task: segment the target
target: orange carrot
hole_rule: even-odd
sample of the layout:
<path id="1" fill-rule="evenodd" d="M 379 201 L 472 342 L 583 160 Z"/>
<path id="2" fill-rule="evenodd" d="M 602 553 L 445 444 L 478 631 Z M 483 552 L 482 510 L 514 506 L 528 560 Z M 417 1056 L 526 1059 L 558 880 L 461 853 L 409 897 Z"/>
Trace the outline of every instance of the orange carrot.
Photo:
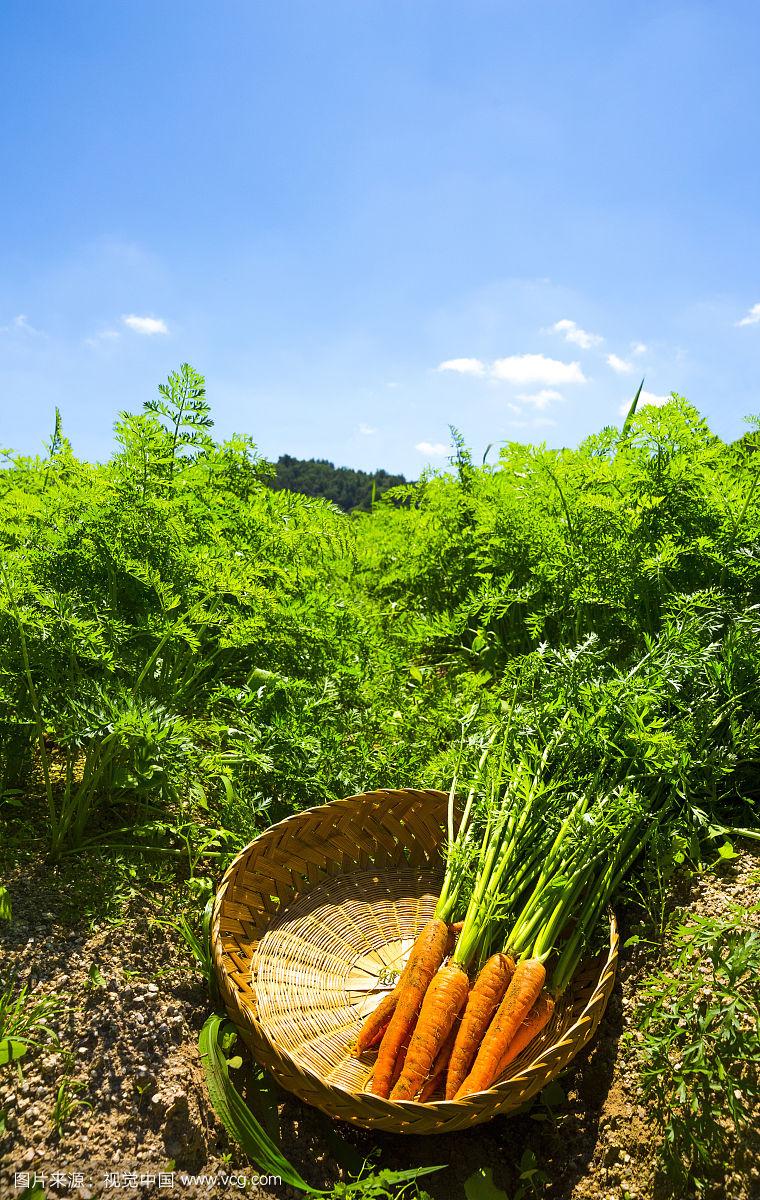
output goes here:
<path id="1" fill-rule="evenodd" d="M 399 1051 L 394 1068 L 392 1079 L 392 1087 L 396 1083 L 401 1073 L 406 1057 L 417 1019 L 415 1018 L 405 1039 Z M 374 1094 L 374 1080 L 376 1072 L 377 1059 L 365 1085 L 365 1091 Z"/>
<path id="2" fill-rule="evenodd" d="M 542 992 L 517 1031 L 500 1063 L 494 1078 L 498 1078 L 512 1061 L 535 1039 L 551 1018 L 555 1005 L 554 999 L 547 992 Z"/>
<path id="3" fill-rule="evenodd" d="M 499 1066 L 520 1026 L 541 992 L 546 976 L 545 968 L 539 959 L 525 959 L 518 964 L 505 996 L 484 1037 L 470 1073 L 460 1087 L 455 1098 L 460 1099 L 476 1092 L 487 1090 L 495 1078 Z"/>
<path id="4" fill-rule="evenodd" d="M 461 1009 L 466 1001 L 469 985 L 467 973 L 459 963 L 451 962 L 438 971 L 427 990 L 421 1009 L 415 1033 L 411 1041 L 402 1073 L 391 1093 L 391 1100 L 413 1100 L 428 1077 L 431 1067 L 442 1044 L 448 1036 Z"/>
<path id="5" fill-rule="evenodd" d="M 403 973 L 391 992 L 387 993 L 375 1009 L 369 1014 L 362 1027 L 352 1050 L 353 1055 L 357 1057 L 378 1043 L 382 1038 L 397 1004 L 399 986 Z"/>
<path id="6" fill-rule="evenodd" d="M 381 1042 L 374 1074 L 373 1089 L 376 1095 L 388 1098 L 390 1093 L 393 1073 L 397 1057 L 413 1021 L 420 1009 L 430 982 L 445 956 L 448 938 L 448 928 L 445 922 L 434 917 L 426 924 L 415 943 L 403 976 L 403 982 L 391 1020 Z"/>
<path id="7" fill-rule="evenodd" d="M 366 1019 L 354 1044 L 352 1052 L 355 1057 L 359 1057 L 366 1051 L 371 1049 L 379 1044 L 387 1029 L 396 1007 L 404 978 L 405 967 L 398 979 L 392 991 L 388 993 Z"/>
<path id="8" fill-rule="evenodd" d="M 459 1024 L 458 1019 L 447 1038 L 440 1048 L 432 1066 L 428 1080 L 424 1083 L 418 1102 L 425 1103 L 432 1097 L 443 1083 L 446 1070 L 457 1035 Z"/>
<path id="9" fill-rule="evenodd" d="M 506 992 L 515 970 L 513 958 L 498 952 L 487 960 L 470 992 L 449 1063 L 446 1086 L 446 1099 L 453 1099 L 463 1081 L 466 1077 L 493 1016 Z"/>
<path id="10" fill-rule="evenodd" d="M 441 1088 L 444 1081 L 445 1067 L 439 1071 L 431 1075 L 425 1084 L 418 1098 L 418 1103 L 427 1103 L 432 1100 L 436 1092 Z"/>
<path id="11" fill-rule="evenodd" d="M 450 953 L 454 950 L 456 943 L 464 925 L 464 921 L 459 921 L 449 925 L 449 937 L 447 947 L 447 953 Z"/>
<path id="12" fill-rule="evenodd" d="M 371 1049 L 381 1041 L 396 1006 L 402 985 L 412 959 L 414 948 L 403 968 L 392 991 L 383 998 L 380 1003 L 367 1017 L 358 1035 L 351 1052 L 354 1057 L 359 1057 L 366 1051 Z M 452 953 L 464 923 L 464 921 L 449 924 L 446 954 Z M 421 932 L 417 940 L 423 936 Z"/>
<path id="13" fill-rule="evenodd" d="M 404 1067 L 410 1044 L 419 1018 L 415 1018 L 405 1039 L 400 1049 L 395 1065 L 391 1083 L 393 1088 L 400 1077 Z"/>

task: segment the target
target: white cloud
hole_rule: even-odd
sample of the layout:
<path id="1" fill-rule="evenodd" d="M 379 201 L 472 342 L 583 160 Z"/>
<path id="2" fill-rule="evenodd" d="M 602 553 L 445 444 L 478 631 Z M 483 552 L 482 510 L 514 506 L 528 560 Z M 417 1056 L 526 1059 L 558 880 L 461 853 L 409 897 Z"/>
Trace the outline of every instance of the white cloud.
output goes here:
<path id="1" fill-rule="evenodd" d="M 415 449 L 423 454 L 433 456 L 442 456 L 448 453 L 449 448 L 446 444 L 440 443 L 431 443 L 426 440 L 416 444 Z"/>
<path id="2" fill-rule="evenodd" d="M 535 427 L 547 427 L 556 426 L 557 422 L 553 419 L 548 417 L 537 417 L 533 419 L 532 424 Z"/>
<path id="3" fill-rule="evenodd" d="M 621 358 L 614 353 L 610 353 L 607 357 L 607 363 L 615 372 L 625 374 L 633 371 L 633 364 Z"/>
<path id="4" fill-rule="evenodd" d="M 150 336 L 158 334 L 167 335 L 169 331 L 164 319 L 156 318 L 149 316 L 140 316 L 132 314 L 122 317 L 123 324 L 139 334 Z"/>
<path id="5" fill-rule="evenodd" d="M 542 409 L 546 407 L 553 401 L 562 401 L 564 398 L 561 393 L 553 389 L 542 389 L 535 393 L 531 393 L 527 394 L 523 393 L 517 395 L 517 399 L 533 406 L 538 409 Z"/>
<path id="6" fill-rule="evenodd" d="M 25 314 L 20 314 L 13 318 L 10 324 L 0 327 L 0 333 L 6 333 L 23 332 L 36 335 L 41 332 L 31 325 Z"/>
<path id="7" fill-rule="evenodd" d="M 658 395 L 642 389 L 637 406 L 637 411 L 646 406 L 661 407 L 669 402 L 671 398 L 670 395 Z M 619 410 L 620 416 L 626 416 L 632 403 L 632 399 L 627 399 L 621 403 Z"/>
<path id="8" fill-rule="evenodd" d="M 736 324 L 740 327 L 760 324 L 760 303 L 758 303 L 753 305 L 745 316 L 739 320 Z"/>
<path id="9" fill-rule="evenodd" d="M 573 320 L 563 319 L 552 325 L 552 331 L 564 334 L 565 340 L 584 349 L 588 349 L 601 344 L 604 340 L 602 336 L 591 333 L 579 327 Z"/>
<path id="10" fill-rule="evenodd" d="M 631 344 L 631 353 L 636 356 L 641 355 L 647 353 L 648 349 L 647 345 L 642 342 L 636 342 Z"/>
<path id="11" fill-rule="evenodd" d="M 492 365 L 491 372 L 493 378 L 516 384 L 540 384 L 553 385 L 569 383 L 584 383 L 586 379 L 578 362 L 568 363 L 547 357 L 542 354 L 524 354 L 510 356 L 496 360 Z"/>
<path id="12" fill-rule="evenodd" d="M 480 376 L 484 375 L 485 371 L 485 366 L 483 362 L 476 358 L 470 358 L 464 357 L 443 361 L 437 368 L 438 371 L 450 371 L 460 374 Z"/>
<path id="13" fill-rule="evenodd" d="M 104 342 L 110 342 L 119 338 L 120 334 L 117 330 L 105 329 L 92 336 L 88 337 L 84 339 L 84 344 L 91 347 L 95 347 Z"/>
<path id="14" fill-rule="evenodd" d="M 378 432 L 376 428 L 372 427 L 365 423 L 360 423 L 358 429 L 359 433 L 364 436 L 373 436 Z"/>

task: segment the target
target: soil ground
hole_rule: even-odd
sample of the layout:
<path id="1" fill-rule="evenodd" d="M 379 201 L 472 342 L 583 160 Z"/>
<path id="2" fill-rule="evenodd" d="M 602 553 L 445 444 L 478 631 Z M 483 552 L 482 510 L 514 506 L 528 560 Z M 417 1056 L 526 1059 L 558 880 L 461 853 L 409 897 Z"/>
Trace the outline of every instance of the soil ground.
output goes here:
<path id="1" fill-rule="evenodd" d="M 172 910 L 174 884 L 158 872 L 147 883 L 137 873 L 113 891 L 106 859 L 88 858 L 62 871 L 18 869 L 7 878 L 13 919 L 0 922 L 3 974 L 15 966 L 19 983 L 28 983 L 34 994 L 57 995 L 65 1005 L 50 1023 L 61 1042 L 41 1046 L 22 1059 L 22 1080 L 11 1065 L 0 1069 L 0 1111 L 6 1111 L 6 1132 L 0 1132 L 0 1197 L 18 1197 L 36 1175 L 47 1197 L 183 1198 L 240 1195 L 239 1175 L 262 1200 L 299 1195 L 286 1185 L 250 1186 L 257 1172 L 229 1140 L 210 1107 L 197 1047 L 198 1034 L 210 1010 L 206 988 L 175 930 L 160 921 Z M 641 945 L 623 949 L 615 990 L 595 1039 L 561 1078 L 550 1107 L 538 1101 L 529 1112 L 444 1138 L 408 1138 L 364 1133 L 333 1124 L 317 1112 L 283 1095 L 280 1116 L 284 1152 L 314 1186 L 329 1188 L 346 1175 L 346 1167 L 380 1148 L 380 1165 L 401 1169 L 423 1164 L 446 1163 L 448 1168 L 421 1181 L 434 1200 L 464 1199 L 464 1182 L 483 1168 L 510 1200 L 527 1180 L 520 1174 L 530 1152 L 546 1180 L 536 1192 L 550 1200 L 656 1200 L 668 1193 L 656 1170 L 656 1151 L 662 1133 L 650 1122 L 640 1094 L 634 1042 L 626 1038 L 639 979 L 657 964 L 651 952 Z M 717 873 L 693 875 L 672 902 L 699 913 L 717 914 L 734 902 L 749 910 L 760 902 L 760 855 L 748 850 Z M 760 1195 L 760 1170 L 751 1150 L 734 1161 L 716 1195 L 731 1200 L 752 1200 Z M 63 1081 L 65 1094 L 79 1100 L 57 1130 L 52 1117 Z M 632 932 L 632 915 L 621 912 L 622 941 Z"/>

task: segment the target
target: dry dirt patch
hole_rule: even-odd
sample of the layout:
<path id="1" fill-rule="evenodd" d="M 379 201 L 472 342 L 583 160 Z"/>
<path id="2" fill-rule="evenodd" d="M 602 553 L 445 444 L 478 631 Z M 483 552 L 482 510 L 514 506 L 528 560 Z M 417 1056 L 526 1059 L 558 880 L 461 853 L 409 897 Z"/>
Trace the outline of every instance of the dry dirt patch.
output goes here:
<path id="1" fill-rule="evenodd" d="M 7 1111 L 7 1129 L 0 1137 L 0 1197 L 19 1196 L 13 1177 L 44 1177 L 47 1196 L 184 1197 L 241 1194 L 234 1176 L 257 1173 L 229 1140 L 210 1109 L 197 1048 L 198 1033 L 210 1009 L 206 992 L 173 931 L 155 921 L 167 905 L 159 895 L 133 894 L 108 920 L 72 921 L 71 896 L 53 879 L 19 873 L 8 882 L 13 906 L 13 921 L 0 923 L 4 964 L 17 968 L 20 981 L 66 1002 L 55 1024 L 61 1047 L 46 1047 L 23 1059 L 23 1081 L 7 1066 L 0 1076 L 0 1107 Z M 620 977 L 595 1040 L 560 1081 L 566 1099 L 518 1117 L 501 1118 L 467 1133 L 438 1138 L 402 1138 L 338 1128 L 295 1100 L 283 1096 L 281 1120 L 285 1153 L 314 1185 L 328 1187 L 345 1174 L 341 1141 L 361 1157 L 379 1146 L 383 1166 L 401 1167 L 449 1162 L 449 1169 L 422 1181 L 435 1200 L 464 1197 L 464 1180 L 482 1168 L 490 1168 L 494 1182 L 511 1196 L 519 1181 L 519 1161 L 530 1150 L 548 1179 L 543 1194 L 551 1200 L 657 1200 L 664 1193 L 655 1176 L 655 1150 L 659 1137 L 642 1102 L 633 1046 L 620 1036 L 628 1026 L 640 976 L 652 969 L 653 960 L 641 946 L 623 951 Z M 687 906 L 698 913 L 722 914 L 732 902 L 748 909 L 760 902 L 760 856 L 749 851 L 719 875 L 704 873 L 692 881 Z M 730 1200 L 750 1200 L 760 1194 L 760 1175 L 755 1162 L 737 1163 L 730 1179 Z M 77 1104 L 59 1132 L 52 1121 L 57 1097 L 63 1081 Z M 281 1199 L 292 1192 L 285 1185 L 253 1193 Z M 191 1175 L 217 1176 L 217 1183 L 183 1181 Z"/>

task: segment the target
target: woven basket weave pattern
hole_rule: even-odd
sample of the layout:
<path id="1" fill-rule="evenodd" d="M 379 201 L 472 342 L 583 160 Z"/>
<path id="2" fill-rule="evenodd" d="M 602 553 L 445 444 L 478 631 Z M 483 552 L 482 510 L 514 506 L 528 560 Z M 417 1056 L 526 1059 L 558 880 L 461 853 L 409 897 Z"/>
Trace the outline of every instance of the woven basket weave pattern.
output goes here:
<path id="1" fill-rule="evenodd" d="M 439 1133 L 466 1128 L 520 1107 L 561 1071 L 594 1034 L 612 990 L 617 958 L 617 930 L 611 918 L 609 953 L 583 966 L 557 1006 L 551 1022 L 491 1090 L 460 1101 L 438 1101 L 424 1105 L 385 1100 L 362 1091 L 374 1056 L 353 1060 L 347 1052 L 364 1016 L 385 993 L 415 936 L 435 907 L 440 881 L 440 851 L 448 797 L 444 792 L 407 789 L 363 794 L 296 814 L 265 832 L 244 850 L 227 870 L 217 895 L 212 922 L 212 952 L 226 1009 L 254 1054 L 288 1090 L 331 1115 L 363 1127 L 415 1134 Z"/>

